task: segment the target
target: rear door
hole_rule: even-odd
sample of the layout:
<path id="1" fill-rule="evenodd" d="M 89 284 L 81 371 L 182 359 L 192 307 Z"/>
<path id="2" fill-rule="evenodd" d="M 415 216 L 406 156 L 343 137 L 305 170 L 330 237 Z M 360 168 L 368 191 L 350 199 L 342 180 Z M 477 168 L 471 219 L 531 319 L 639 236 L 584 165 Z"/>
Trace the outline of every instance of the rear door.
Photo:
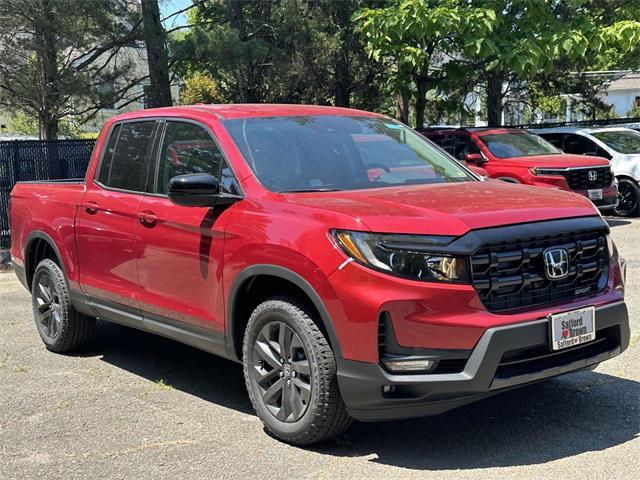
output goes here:
<path id="1" fill-rule="evenodd" d="M 170 179 L 178 175 L 193 173 L 209 173 L 220 181 L 222 191 L 236 195 L 240 194 L 240 187 L 221 150 L 208 128 L 200 124 L 186 121 L 168 120 L 163 123 L 162 134 L 159 142 L 154 179 L 149 188 L 150 195 L 143 198 L 138 206 L 140 221 L 136 222 L 135 232 L 139 242 L 140 255 L 137 262 L 140 282 L 140 305 L 145 319 L 174 325 L 180 328 L 202 329 L 222 332 L 224 328 L 224 312 L 221 288 L 223 251 L 226 221 L 233 206 L 228 205 L 212 208 L 179 206 L 172 203 L 167 196 L 167 186 Z"/>
<path id="2" fill-rule="evenodd" d="M 150 155 L 153 146 L 157 125 L 157 121 L 135 121 L 113 125 L 94 179 L 87 183 L 87 190 L 78 208 L 76 220 L 76 240 L 80 270 L 80 284 L 99 314 L 108 318 L 121 310 L 134 314 L 139 313 L 137 300 L 138 280 L 136 261 L 138 242 L 134 231 L 138 220 L 137 215 L 150 168 Z"/>

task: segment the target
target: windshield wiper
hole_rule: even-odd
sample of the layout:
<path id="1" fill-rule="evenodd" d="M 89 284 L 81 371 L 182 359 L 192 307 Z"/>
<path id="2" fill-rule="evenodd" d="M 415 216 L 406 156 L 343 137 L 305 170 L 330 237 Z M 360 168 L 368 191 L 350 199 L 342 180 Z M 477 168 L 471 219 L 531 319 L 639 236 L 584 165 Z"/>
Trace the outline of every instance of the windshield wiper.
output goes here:
<path id="1" fill-rule="evenodd" d="M 300 189 L 296 189 L 282 190 L 277 193 L 298 193 L 319 192 L 329 192 L 340 191 L 339 189 L 335 188 L 298 188 Z"/>

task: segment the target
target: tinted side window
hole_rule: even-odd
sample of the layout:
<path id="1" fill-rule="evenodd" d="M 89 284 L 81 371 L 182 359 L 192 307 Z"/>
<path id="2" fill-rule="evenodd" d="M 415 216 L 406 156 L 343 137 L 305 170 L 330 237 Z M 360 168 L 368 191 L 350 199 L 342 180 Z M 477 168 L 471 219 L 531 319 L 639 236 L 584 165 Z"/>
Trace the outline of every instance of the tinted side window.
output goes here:
<path id="1" fill-rule="evenodd" d="M 557 148 L 564 151 L 563 145 L 563 141 L 564 135 L 562 134 L 553 133 L 549 133 L 545 134 L 539 135 Z"/>
<path id="2" fill-rule="evenodd" d="M 142 191 L 147 173 L 147 160 L 149 156 L 149 150 L 152 144 L 155 122 L 151 121 L 141 122 L 124 123 L 120 129 L 110 165 L 104 164 L 101 170 L 100 177 L 101 183 L 109 187 L 132 191 Z"/>
<path id="3" fill-rule="evenodd" d="M 456 136 L 454 146 L 454 156 L 460 160 L 464 160 L 464 158 L 467 154 L 480 153 L 480 149 L 470 138 L 462 136 Z"/>
<path id="4" fill-rule="evenodd" d="M 223 192 L 235 195 L 241 195 L 242 193 L 238 183 L 233 172 L 225 160 L 222 167 L 220 183 L 221 189 Z"/>
<path id="5" fill-rule="evenodd" d="M 449 136 L 450 137 L 444 136 L 438 136 L 434 137 L 428 137 L 428 138 L 450 154 L 450 155 L 455 156 L 455 137 Z"/>
<path id="6" fill-rule="evenodd" d="M 569 134 L 565 136 L 564 145 L 564 149 L 565 153 L 577 154 L 582 155 L 596 155 L 598 150 L 597 145 L 592 141 L 580 135 Z"/>
<path id="7" fill-rule="evenodd" d="M 207 173 L 220 180 L 222 191 L 229 193 L 239 194 L 239 188 L 232 172 L 224 160 L 222 152 L 206 130 L 200 126 L 184 122 L 167 122 L 164 136 L 161 148 L 158 169 L 158 179 L 155 192 L 163 194 L 167 192 L 167 187 L 170 179 L 179 175 L 194 173 Z"/>
<path id="8" fill-rule="evenodd" d="M 121 125 L 117 124 L 113 129 L 110 137 L 105 151 L 103 157 L 102 163 L 99 174 L 99 182 L 105 185 L 107 184 L 109 176 L 111 169 L 116 144 L 118 137 L 120 131 Z"/>

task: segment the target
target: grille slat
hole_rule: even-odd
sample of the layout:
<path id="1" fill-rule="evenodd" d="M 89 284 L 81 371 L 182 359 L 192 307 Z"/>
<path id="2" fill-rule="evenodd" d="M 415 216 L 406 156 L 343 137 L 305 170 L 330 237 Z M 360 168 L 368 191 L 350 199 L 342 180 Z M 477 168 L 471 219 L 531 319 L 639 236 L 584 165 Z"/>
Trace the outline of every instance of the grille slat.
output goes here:
<path id="1" fill-rule="evenodd" d="M 471 258 L 472 282 L 480 298 L 488 310 L 496 312 L 552 303 L 594 293 L 603 289 L 606 284 L 608 272 L 608 252 L 606 246 L 606 231 L 601 229 L 573 232 L 506 241 L 497 241 L 484 244 Z M 569 256 L 569 276 L 560 280 L 549 280 L 546 275 L 543 254 L 547 248 L 565 248 Z"/>
<path id="2" fill-rule="evenodd" d="M 610 167 L 601 167 L 585 168 L 570 170 L 558 170 L 557 174 L 565 177 L 569 186 L 573 190 L 579 190 L 598 189 L 607 187 L 611 185 L 613 181 L 613 175 Z M 596 179 L 592 180 L 589 179 L 589 171 L 595 171 L 597 175 Z"/>

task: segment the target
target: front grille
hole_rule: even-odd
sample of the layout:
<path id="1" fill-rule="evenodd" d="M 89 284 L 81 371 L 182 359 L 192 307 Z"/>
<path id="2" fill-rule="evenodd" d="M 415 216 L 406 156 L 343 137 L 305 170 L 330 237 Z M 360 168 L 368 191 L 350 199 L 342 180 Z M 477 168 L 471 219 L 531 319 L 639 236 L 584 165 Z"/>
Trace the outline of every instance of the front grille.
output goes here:
<path id="1" fill-rule="evenodd" d="M 517 240 L 493 241 L 481 246 L 471 258 L 472 282 L 480 298 L 488 310 L 496 312 L 552 303 L 587 295 L 604 289 L 607 281 L 608 269 L 608 254 L 605 228 L 584 231 L 538 236 Z M 569 274 L 565 279 L 552 281 L 547 278 L 543 252 L 552 247 L 566 249 L 569 257 Z"/>
<path id="2" fill-rule="evenodd" d="M 558 174 L 564 176 L 569 186 L 573 190 L 578 190 L 599 189 L 609 187 L 612 183 L 613 179 L 613 175 L 610 167 L 599 167 L 562 170 L 558 171 Z M 595 172 L 596 177 L 592 180 L 589 179 L 589 172 Z M 593 179 L 593 174 L 591 174 Z"/>
<path id="3" fill-rule="evenodd" d="M 505 352 L 496 371 L 496 378 L 509 378 L 533 373 L 547 369 L 565 365 L 580 360 L 593 357 L 612 350 L 620 345 L 619 327 L 609 327 L 596 331 L 596 337 L 593 341 L 562 350 L 552 350 L 548 342 L 539 346 Z"/>

